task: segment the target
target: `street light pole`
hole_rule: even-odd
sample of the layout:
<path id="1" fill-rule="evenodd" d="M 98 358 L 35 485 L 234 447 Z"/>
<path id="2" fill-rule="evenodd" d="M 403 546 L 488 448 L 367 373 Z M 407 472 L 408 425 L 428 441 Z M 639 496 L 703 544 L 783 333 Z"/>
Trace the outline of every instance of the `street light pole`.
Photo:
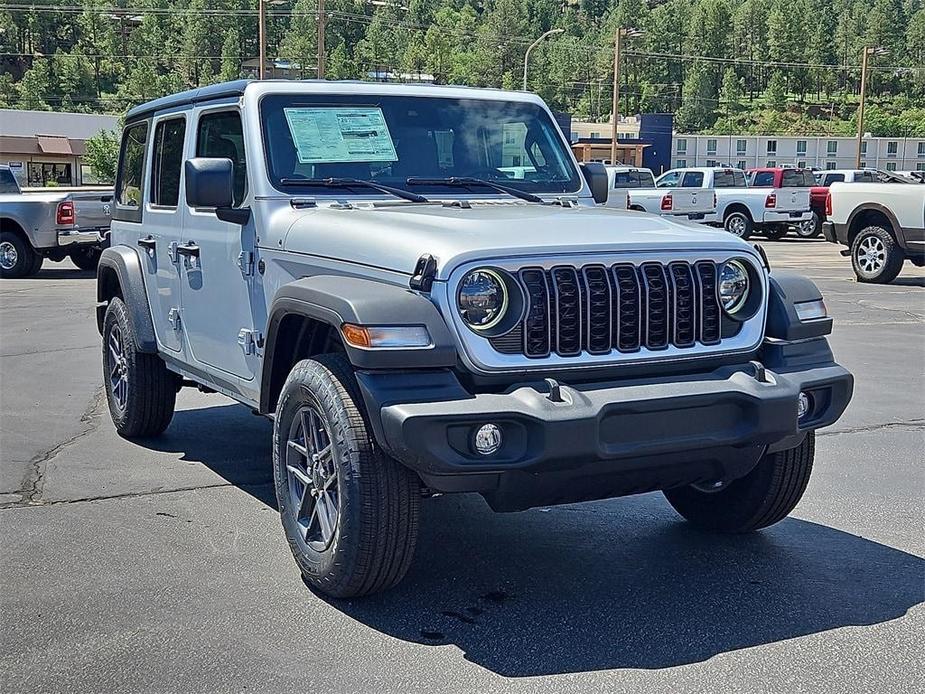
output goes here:
<path id="1" fill-rule="evenodd" d="M 535 47 L 542 41 L 549 36 L 556 34 L 563 33 L 564 29 L 559 28 L 550 30 L 544 33 L 527 48 L 524 59 L 523 80 L 523 90 L 527 92 L 528 86 L 528 62 L 530 54 Z"/>

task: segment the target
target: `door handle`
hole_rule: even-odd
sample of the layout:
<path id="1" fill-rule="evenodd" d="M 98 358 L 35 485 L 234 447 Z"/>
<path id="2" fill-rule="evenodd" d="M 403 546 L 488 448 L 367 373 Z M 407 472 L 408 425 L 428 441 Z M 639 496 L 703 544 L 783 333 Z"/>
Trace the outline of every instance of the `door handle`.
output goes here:
<path id="1" fill-rule="evenodd" d="M 186 244 L 178 246 L 176 250 L 177 254 L 182 256 L 199 258 L 200 254 L 200 247 L 191 241 Z"/>
<path id="2" fill-rule="evenodd" d="M 153 236 L 149 235 L 148 236 L 140 239 L 138 239 L 137 243 L 140 247 L 145 248 L 149 252 L 153 252 L 156 247 L 156 240 Z"/>

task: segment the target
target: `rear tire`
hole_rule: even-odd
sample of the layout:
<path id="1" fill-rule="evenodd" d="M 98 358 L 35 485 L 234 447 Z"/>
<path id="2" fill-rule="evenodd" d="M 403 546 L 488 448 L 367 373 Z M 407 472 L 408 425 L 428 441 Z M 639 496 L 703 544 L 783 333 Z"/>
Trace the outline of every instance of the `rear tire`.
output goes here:
<path id="1" fill-rule="evenodd" d="M 402 579 L 411 564 L 417 537 L 421 495 L 418 477 L 379 449 L 370 434 L 352 367 L 342 354 L 327 354 L 296 363 L 284 384 L 275 413 L 273 446 L 275 486 L 282 525 L 292 552 L 306 582 L 319 591 L 336 598 L 366 595 L 391 588 Z"/>
<path id="2" fill-rule="evenodd" d="M 851 253 L 852 265 L 859 282 L 880 283 L 890 283 L 900 274 L 904 259 L 904 253 L 897 245 L 891 234 L 884 227 L 873 225 L 865 228 L 857 235 L 851 245 Z"/>
<path id="3" fill-rule="evenodd" d="M 69 255 L 73 263 L 80 269 L 86 271 L 96 271 L 101 255 L 101 250 L 93 246 L 88 248 L 78 248 L 71 251 Z"/>
<path id="4" fill-rule="evenodd" d="M 814 456 L 814 432 L 810 431 L 798 447 L 764 455 L 753 470 L 745 476 L 730 483 L 719 491 L 707 491 L 691 486 L 665 490 L 664 494 L 669 502 L 681 516 L 702 529 L 723 533 L 746 533 L 770 526 L 785 518 L 795 507 L 804 493 L 812 471 Z"/>
<path id="5" fill-rule="evenodd" d="M 112 298 L 109 303 L 104 317 L 103 340 L 103 377 L 110 413 L 118 433 L 125 438 L 139 438 L 159 435 L 167 428 L 173 416 L 178 383 L 178 377 L 167 369 L 163 360 L 156 354 L 139 352 L 126 306 L 120 298 Z"/>
<path id="6" fill-rule="evenodd" d="M 809 239 L 818 237 L 821 232 L 821 218 L 818 212 L 814 211 L 812 213 L 812 219 L 795 225 L 795 231 L 800 238 L 805 238 Z"/>
<path id="7" fill-rule="evenodd" d="M 8 231 L 2 231 L 0 235 L 0 278 L 16 279 L 28 277 L 36 273 L 41 265 L 41 257 L 24 238 L 18 234 Z"/>
<path id="8" fill-rule="evenodd" d="M 753 221 L 748 213 L 740 210 L 736 210 L 727 214 L 724 219 L 723 226 L 726 231 L 744 240 L 748 240 L 752 234 L 754 226 Z"/>

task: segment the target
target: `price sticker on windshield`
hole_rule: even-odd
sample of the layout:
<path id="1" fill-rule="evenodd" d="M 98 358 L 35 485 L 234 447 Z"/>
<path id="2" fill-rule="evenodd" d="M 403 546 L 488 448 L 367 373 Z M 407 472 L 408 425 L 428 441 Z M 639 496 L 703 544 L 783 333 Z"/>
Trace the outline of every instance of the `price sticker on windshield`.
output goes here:
<path id="1" fill-rule="evenodd" d="M 398 161 L 395 148 L 381 109 L 377 107 L 292 107 L 283 109 L 297 153 L 299 163 L 307 164 L 357 162 L 389 162 Z"/>

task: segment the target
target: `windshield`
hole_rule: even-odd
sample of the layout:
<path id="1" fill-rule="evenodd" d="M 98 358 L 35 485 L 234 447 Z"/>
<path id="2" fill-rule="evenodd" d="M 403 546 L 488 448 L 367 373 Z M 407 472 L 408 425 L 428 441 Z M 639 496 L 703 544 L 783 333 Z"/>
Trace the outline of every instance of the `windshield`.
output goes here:
<path id="1" fill-rule="evenodd" d="M 459 194 L 459 188 L 434 182 L 409 186 L 407 178 L 476 177 L 533 193 L 574 193 L 580 191 L 581 181 L 555 123 L 540 106 L 528 103 L 432 97 L 357 95 L 290 95 L 269 95 L 260 102 L 268 171 L 273 186 L 286 192 L 305 191 L 298 184 L 298 179 L 351 178 L 379 183 L 424 194 L 434 193 Z M 312 195 L 344 195 L 343 189 L 313 188 Z M 357 188 L 357 194 L 370 191 Z"/>

